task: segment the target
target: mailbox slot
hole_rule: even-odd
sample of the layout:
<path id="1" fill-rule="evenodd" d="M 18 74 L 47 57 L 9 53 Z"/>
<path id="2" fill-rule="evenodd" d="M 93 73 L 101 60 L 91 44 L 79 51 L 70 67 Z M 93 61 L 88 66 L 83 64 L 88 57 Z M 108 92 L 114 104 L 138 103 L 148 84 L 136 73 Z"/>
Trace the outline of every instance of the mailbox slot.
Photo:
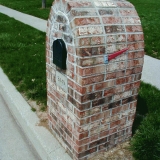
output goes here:
<path id="1" fill-rule="evenodd" d="M 67 53 L 66 46 L 63 40 L 62 39 L 58 39 L 54 41 L 53 44 L 53 63 L 57 66 L 62 69 L 66 69 L 66 63 Z"/>

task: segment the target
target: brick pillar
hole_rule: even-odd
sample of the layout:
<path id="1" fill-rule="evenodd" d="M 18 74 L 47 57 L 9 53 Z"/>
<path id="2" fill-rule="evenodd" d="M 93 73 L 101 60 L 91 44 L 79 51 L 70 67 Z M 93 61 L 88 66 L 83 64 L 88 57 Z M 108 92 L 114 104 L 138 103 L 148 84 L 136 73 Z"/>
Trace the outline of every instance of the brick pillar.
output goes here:
<path id="1" fill-rule="evenodd" d="M 131 137 L 132 131 L 132 126 L 134 119 L 136 109 L 137 97 L 140 83 L 144 54 L 144 48 L 143 33 L 140 20 L 133 5 L 127 1 L 113 0 L 108 1 L 92 0 L 80 1 L 72 0 L 55 0 L 51 9 L 48 22 L 46 41 L 46 67 L 47 77 L 48 113 L 49 125 L 54 134 L 72 157 L 76 160 L 84 160 L 100 151 L 106 151 L 127 140 Z M 57 39 L 63 39 L 66 45 L 67 51 L 67 70 L 62 70 L 53 64 L 53 54 L 52 50 L 53 41 Z M 56 83 L 56 77 L 59 73 L 64 77 L 67 88 L 66 90 Z M 120 55 L 106 63 L 105 59 L 112 54 L 127 48 L 129 49 Z"/>

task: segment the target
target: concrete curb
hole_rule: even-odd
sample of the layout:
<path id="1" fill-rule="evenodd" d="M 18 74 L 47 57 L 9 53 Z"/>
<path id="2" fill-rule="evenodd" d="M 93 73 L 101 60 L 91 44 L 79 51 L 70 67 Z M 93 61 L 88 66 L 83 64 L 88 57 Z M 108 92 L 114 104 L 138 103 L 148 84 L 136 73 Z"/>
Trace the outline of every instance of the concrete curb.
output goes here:
<path id="1" fill-rule="evenodd" d="M 39 119 L 35 113 L 31 111 L 31 108 L 25 100 L 10 81 L 6 75 L 4 74 L 2 69 L 0 67 L 0 93 L 2 94 L 3 98 L 7 104 L 12 114 L 24 133 L 29 141 L 35 149 L 42 160 L 71 160 L 71 159 L 64 149 L 53 135 L 45 128 L 41 126 L 38 126 L 39 120 Z"/>

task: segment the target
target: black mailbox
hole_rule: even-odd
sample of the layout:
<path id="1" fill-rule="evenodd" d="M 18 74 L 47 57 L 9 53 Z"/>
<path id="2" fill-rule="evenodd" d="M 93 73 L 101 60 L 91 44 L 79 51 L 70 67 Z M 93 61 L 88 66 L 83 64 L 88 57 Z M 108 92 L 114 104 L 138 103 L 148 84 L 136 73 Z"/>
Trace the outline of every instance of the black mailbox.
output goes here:
<path id="1" fill-rule="evenodd" d="M 66 69 L 66 63 L 67 53 L 66 46 L 63 40 L 62 39 L 58 39 L 54 41 L 53 44 L 53 63 L 57 66 L 62 69 Z"/>

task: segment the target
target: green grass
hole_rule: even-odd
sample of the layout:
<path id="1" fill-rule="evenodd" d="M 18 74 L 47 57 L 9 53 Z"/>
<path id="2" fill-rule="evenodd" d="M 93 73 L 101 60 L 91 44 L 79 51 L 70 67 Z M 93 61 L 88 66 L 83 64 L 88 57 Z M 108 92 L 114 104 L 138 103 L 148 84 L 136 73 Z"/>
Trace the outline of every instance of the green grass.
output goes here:
<path id="1" fill-rule="evenodd" d="M 22 0 L 0 0 L 0 4 L 8 7 L 19 11 L 24 13 L 28 14 L 44 19 L 48 19 L 51 5 L 52 5 L 53 0 L 46 0 L 46 8 L 44 9 L 42 9 L 42 0 L 28 0 L 30 1 Z"/>
<path id="2" fill-rule="evenodd" d="M 35 112 L 36 112 L 36 109 L 35 108 L 31 108 L 32 111 Z"/>
<path id="3" fill-rule="evenodd" d="M 0 14 L 0 32 L 1 30 L 0 37 L 0 65 L 9 78 L 21 93 L 25 93 L 27 97 L 37 101 L 38 102 L 43 104 L 46 105 L 46 84 L 45 61 L 45 33 L 44 33 L 24 24 L 12 18 L 10 18 L 2 14 Z"/>
<path id="4" fill-rule="evenodd" d="M 144 32 L 145 46 L 145 50 L 146 54 L 155 58 L 160 59 L 160 26 L 160 1 L 158 0 L 129 0 L 135 7 L 141 19 L 142 24 Z"/>
<path id="5" fill-rule="evenodd" d="M 137 160 L 159 160 L 160 158 L 160 90 L 157 89 L 149 84 L 141 83 L 138 100 L 137 106 L 136 117 L 133 126 L 133 131 L 134 135 L 131 141 L 131 150 L 133 151 L 133 155 L 136 159 Z"/>

